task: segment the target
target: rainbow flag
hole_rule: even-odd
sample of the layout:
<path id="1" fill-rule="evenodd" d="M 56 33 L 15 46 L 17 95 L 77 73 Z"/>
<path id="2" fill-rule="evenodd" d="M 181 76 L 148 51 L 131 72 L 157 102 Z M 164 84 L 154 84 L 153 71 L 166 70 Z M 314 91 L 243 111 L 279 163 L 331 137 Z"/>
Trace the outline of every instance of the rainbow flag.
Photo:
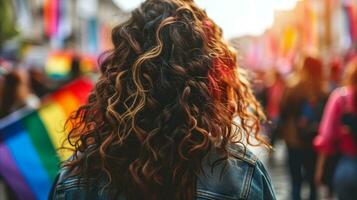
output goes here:
<path id="1" fill-rule="evenodd" d="M 67 77 L 70 74 L 74 58 L 78 59 L 80 69 L 81 73 L 85 74 L 86 73 L 95 72 L 97 69 L 97 56 L 93 55 L 86 54 L 76 55 L 75 53 L 68 51 L 53 51 L 55 52 L 50 52 L 46 62 L 45 68 L 46 74 L 52 78 L 59 78 L 59 79 Z"/>
<path id="2" fill-rule="evenodd" d="M 46 62 L 45 69 L 46 72 L 50 77 L 55 78 L 62 78 L 68 76 L 71 70 L 72 61 L 73 57 L 73 53 L 69 52 L 59 51 L 61 52 L 51 52 Z"/>
<path id="3" fill-rule="evenodd" d="M 53 182 L 58 171 L 60 161 L 64 161 L 69 157 L 71 152 L 56 151 L 62 144 L 65 138 L 65 134 L 63 134 L 64 127 L 64 123 L 67 117 L 82 104 L 86 102 L 89 93 L 93 86 L 92 81 L 88 79 L 81 79 L 75 81 L 64 87 L 48 98 L 42 107 L 35 111 L 27 112 L 21 117 L 6 124 L 5 127 L 0 127 L 0 175 L 14 192 L 18 199 L 24 199 L 28 200 L 35 199 L 47 199 Z M 4 125 L 4 121 L 0 121 L 0 125 Z"/>

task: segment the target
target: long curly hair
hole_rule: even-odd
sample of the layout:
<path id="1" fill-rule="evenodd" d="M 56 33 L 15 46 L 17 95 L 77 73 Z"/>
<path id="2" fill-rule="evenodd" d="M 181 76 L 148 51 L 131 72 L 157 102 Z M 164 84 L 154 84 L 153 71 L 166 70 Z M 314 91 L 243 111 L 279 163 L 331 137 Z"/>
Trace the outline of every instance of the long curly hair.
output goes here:
<path id="1" fill-rule="evenodd" d="M 194 199 L 196 190 L 196 179 L 202 171 L 202 161 L 213 146 L 223 154 L 222 163 L 229 156 L 227 145 L 231 143 L 250 143 L 252 137 L 262 142 L 258 135 L 259 122 L 264 116 L 253 94 L 242 70 L 237 66 L 236 53 L 222 40 L 222 31 L 207 15 L 204 11 L 198 8 L 192 0 L 146 0 L 140 7 L 133 11 L 131 17 L 125 22 L 113 28 L 112 33 L 113 50 L 103 54 L 100 64 L 101 75 L 89 97 L 87 104 L 79 108 L 66 122 L 69 128 L 68 142 L 75 148 L 75 156 L 64 165 L 70 168 L 73 174 L 88 177 L 100 173 L 105 174 L 108 188 L 113 187 L 128 199 Z"/>

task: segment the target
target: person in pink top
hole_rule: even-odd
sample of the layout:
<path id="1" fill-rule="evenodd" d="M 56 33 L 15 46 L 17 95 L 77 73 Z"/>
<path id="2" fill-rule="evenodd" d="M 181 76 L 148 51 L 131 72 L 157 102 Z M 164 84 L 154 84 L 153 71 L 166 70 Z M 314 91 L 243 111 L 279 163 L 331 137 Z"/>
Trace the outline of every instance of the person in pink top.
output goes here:
<path id="1" fill-rule="evenodd" d="M 334 171 L 333 184 L 339 200 L 350 199 L 357 199 L 357 126 L 357 57 L 351 61 L 347 67 L 345 77 L 345 86 L 334 90 L 331 95 L 325 108 L 322 120 L 319 129 L 319 133 L 314 140 L 314 145 L 319 154 L 315 179 L 317 184 L 321 184 L 323 175 L 326 168 L 327 158 L 340 153 L 341 157 Z"/>

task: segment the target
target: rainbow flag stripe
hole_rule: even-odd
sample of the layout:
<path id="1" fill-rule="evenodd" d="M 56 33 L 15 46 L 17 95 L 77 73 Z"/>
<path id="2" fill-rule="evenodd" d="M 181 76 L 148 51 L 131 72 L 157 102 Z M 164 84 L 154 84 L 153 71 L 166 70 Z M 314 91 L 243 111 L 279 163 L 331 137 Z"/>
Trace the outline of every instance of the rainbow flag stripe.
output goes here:
<path id="1" fill-rule="evenodd" d="M 82 104 L 86 102 L 89 93 L 93 86 L 92 81 L 88 79 L 80 79 L 64 87 L 49 97 L 41 108 L 35 111 L 28 112 L 5 126 L 0 128 L 0 175 L 6 182 L 14 192 L 18 199 L 40 199 L 38 200 L 47 199 L 50 189 L 58 171 L 60 161 L 64 161 L 69 157 L 71 152 L 56 151 L 61 146 L 65 138 L 64 129 L 64 123 L 69 114 L 71 113 Z"/>

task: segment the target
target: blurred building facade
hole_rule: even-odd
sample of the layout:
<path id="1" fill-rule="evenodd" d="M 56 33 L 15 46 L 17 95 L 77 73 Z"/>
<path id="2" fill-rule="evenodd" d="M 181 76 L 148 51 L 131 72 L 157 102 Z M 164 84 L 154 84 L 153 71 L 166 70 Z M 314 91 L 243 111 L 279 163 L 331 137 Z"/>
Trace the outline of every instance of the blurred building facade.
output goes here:
<path id="1" fill-rule="evenodd" d="M 337 56 L 355 52 L 357 41 L 357 0 L 300 0 L 296 5 L 294 9 L 287 11 L 276 11 L 273 25 L 260 36 L 256 37 L 248 36 L 240 37 L 230 40 L 239 50 L 243 59 L 241 64 L 254 70 L 264 70 L 272 67 L 276 67 L 283 72 L 288 72 L 292 70 L 297 59 L 306 52 L 319 55 L 324 58 L 326 62 L 330 59 Z"/>
<path id="2" fill-rule="evenodd" d="M 14 30 L 11 35 L 9 34 L 0 45 L 2 50 L 10 47 L 13 40 L 20 40 L 20 43 L 26 43 L 48 47 L 50 49 L 73 49 L 85 53 L 90 53 L 95 54 L 110 47 L 110 33 L 111 29 L 115 24 L 119 23 L 127 18 L 129 14 L 121 9 L 110 0 L 19 0 L 3 0 L 0 7 L 2 13 L 7 13 L 6 19 L 13 22 L 6 25 L 7 27 L 0 28 L 0 33 L 10 29 Z"/>

